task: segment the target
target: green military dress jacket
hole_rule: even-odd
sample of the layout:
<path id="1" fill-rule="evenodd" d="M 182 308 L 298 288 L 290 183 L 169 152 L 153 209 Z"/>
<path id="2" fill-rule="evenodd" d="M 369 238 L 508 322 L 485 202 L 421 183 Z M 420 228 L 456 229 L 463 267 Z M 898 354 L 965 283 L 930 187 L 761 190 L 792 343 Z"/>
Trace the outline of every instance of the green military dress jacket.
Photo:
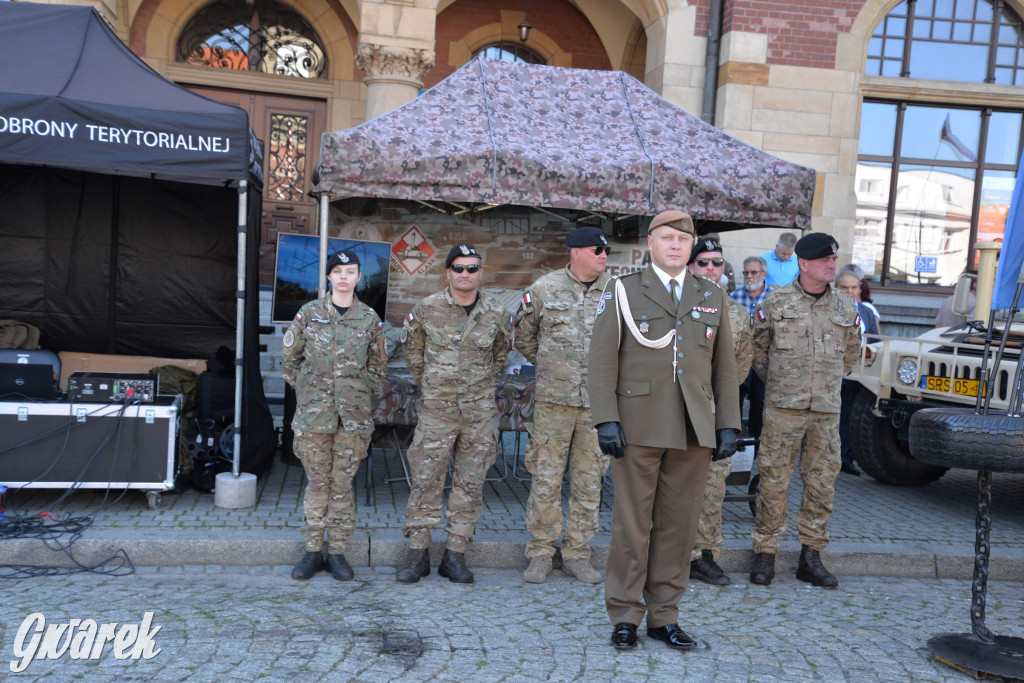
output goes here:
<path id="1" fill-rule="evenodd" d="M 645 270 L 619 278 L 626 291 L 634 323 L 645 338 L 656 341 L 671 330 L 675 339 L 662 349 L 650 349 L 639 343 L 621 320 L 622 313 L 616 301 L 614 279 L 606 286 L 591 338 L 588 381 L 593 423 L 621 422 L 627 444 L 658 448 L 682 449 L 695 445 L 687 443 L 684 415 L 688 415 L 701 447 L 715 448 L 717 429 L 740 429 L 738 386 L 732 335 L 725 293 L 711 280 L 685 273 L 679 307 L 673 307 L 671 296 L 651 267 Z"/>
<path id="2" fill-rule="evenodd" d="M 333 434 L 339 431 L 339 420 L 344 434 L 359 434 L 373 431 L 372 398 L 384 376 L 387 359 L 382 323 L 374 310 L 356 299 L 343 317 L 335 308 L 329 295 L 303 305 L 285 333 L 282 345 L 282 367 L 284 379 L 296 390 L 297 405 L 292 427 L 302 431 Z"/>
<path id="3" fill-rule="evenodd" d="M 766 384 L 765 405 L 774 408 L 804 410 L 826 413 L 840 413 L 840 390 L 842 378 L 852 369 L 860 355 L 860 332 L 857 308 L 852 298 L 828 285 L 824 295 L 817 299 L 803 290 L 798 281 L 772 291 L 754 313 L 754 369 Z"/>
<path id="4" fill-rule="evenodd" d="M 573 407 L 588 407 L 590 403 L 587 387 L 587 372 L 590 338 L 598 307 L 609 276 L 603 272 L 588 289 L 566 267 L 544 275 L 531 285 L 524 295 L 522 304 L 516 316 L 515 346 L 536 368 L 535 400 Z"/>

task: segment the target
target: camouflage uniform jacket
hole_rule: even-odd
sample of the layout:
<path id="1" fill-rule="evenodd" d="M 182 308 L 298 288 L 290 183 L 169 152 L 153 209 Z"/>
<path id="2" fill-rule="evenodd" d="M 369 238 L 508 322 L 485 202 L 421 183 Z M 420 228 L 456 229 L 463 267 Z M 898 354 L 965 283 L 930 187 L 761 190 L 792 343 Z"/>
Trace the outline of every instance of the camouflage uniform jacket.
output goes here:
<path id="1" fill-rule="evenodd" d="M 306 303 L 300 310 L 285 333 L 282 349 L 284 379 L 296 390 L 297 404 L 293 427 L 300 430 L 318 433 L 337 433 L 340 416 L 342 430 L 347 434 L 369 433 L 374 429 L 371 399 L 384 375 L 387 359 L 382 323 L 375 311 L 356 299 L 343 317 L 335 310 L 329 294 L 323 298 Z"/>
<path id="2" fill-rule="evenodd" d="M 541 277 L 528 289 L 516 317 L 515 347 L 537 368 L 535 400 L 576 407 L 589 407 L 590 402 L 586 384 L 590 337 L 597 309 L 609 276 L 603 272 L 588 290 L 566 267 Z"/>
<path id="3" fill-rule="evenodd" d="M 495 394 L 495 381 L 501 373 L 512 344 L 512 318 L 498 300 L 482 291 L 471 314 L 467 316 L 464 307 L 456 302 L 447 288 L 417 303 L 406 319 L 401 336 L 408 368 L 424 399 L 455 399 L 461 397 L 475 398 Z"/>
<path id="4" fill-rule="evenodd" d="M 828 286 L 823 296 L 817 299 L 803 290 L 798 280 L 772 291 L 754 313 L 754 370 L 764 379 L 766 386 L 765 406 L 774 408 L 804 410 L 826 413 L 840 413 L 840 381 L 852 368 L 860 355 L 860 333 L 856 305 L 849 296 Z"/>
<path id="5" fill-rule="evenodd" d="M 727 298 L 725 302 L 729 313 L 734 350 L 738 382 L 742 383 L 747 377 L 751 368 L 753 347 L 752 343 L 753 331 L 749 314 L 744 306 L 738 302 Z"/>

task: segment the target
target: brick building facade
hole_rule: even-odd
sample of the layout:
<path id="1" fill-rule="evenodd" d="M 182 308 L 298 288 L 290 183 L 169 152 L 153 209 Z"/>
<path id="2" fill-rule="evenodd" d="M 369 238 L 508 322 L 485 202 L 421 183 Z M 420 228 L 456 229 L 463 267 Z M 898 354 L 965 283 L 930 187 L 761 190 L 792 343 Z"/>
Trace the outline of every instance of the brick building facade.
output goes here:
<path id="1" fill-rule="evenodd" d="M 557 66 L 627 71 L 672 102 L 754 147 L 818 171 L 813 227 L 838 237 L 842 261 L 858 263 L 880 291 L 912 296 L 930 306 L 974 257 L 974 242 L 999 237 L 1021 146 L 1021 28 L 1024 0 L 498 0 L 226 0 L 210 5 L 192 0 L 92 0 L 96 7 L 131 48 L 165 77 L 207 95 L 248 109 L 255 128 L 271 149 L 264 232 L 264 282 L 272 277 L 274 246 L 278 232 L 314 232 L 313 203 L 306 197 L 322 131 L 351 127 L 390 110 L 432 86 L 487 47 L 527 50 L 533 60 Z M 183 47 L 231 26 L 282 26 L 295 18 L 285 35 L 310 41 L 306 59 L 323 71 L 279 76 L 282 53 L 253 57 L 260 47 L 249 45 L 248 69 L 225 68 L 191 59 Z M 746 230 L 723 236 L 727 257 L 735 263 L 774 246 L 776 233 Z M 531 25 L 528 41 L 519 41 L 519 25 Z M 948 59 L 950 77 L 934 66 Z M 234 7 L 239 17 L 210 9 Z M 951 67 L 978 62 L 978 70 Z"/>

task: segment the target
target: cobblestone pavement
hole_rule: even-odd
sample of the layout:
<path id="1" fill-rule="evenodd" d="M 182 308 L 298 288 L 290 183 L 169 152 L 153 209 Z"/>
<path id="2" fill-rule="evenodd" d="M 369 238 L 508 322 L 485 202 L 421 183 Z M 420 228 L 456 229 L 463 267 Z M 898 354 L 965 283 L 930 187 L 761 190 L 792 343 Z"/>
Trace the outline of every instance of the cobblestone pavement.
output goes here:
<path id="1" fill-rule="evenodd" d="M 105 502 L 103 490 L 78 490 L 55 510 L 53 504 L 63 491 L 34 489 L 8 492 L 8 513 L 33 515 L 46 511 L 92 515 L 95 524 L 88 533 L 147 535 L 164 532 L 194 537 L 215 530 L 245 532 L 247 536 L 301 540 L 303 473 L 301 467 L 288 466 L 276 458 L 269 473 L 259 478 L 256 508 L 233 510 L 216 508 L 213 495 L 192 489 L 182 494 L 163 494 L 161 507 L 152 511 L 139 491 L 129 491 L 115 503 L 116 491 Z M 976 472 L 951 469 L 943 478 L 925 487 L 895 487 L 882 484 L 869 477 L 840 474 L 836 486 L 835 512 L 829 529 L 836 547 L 883 544 L 903 552 L 909 545 L 973 555 L 975 514 L 977 505 Z M 371 495 L 368 503 L 364 465 L 356 476 L 357 536 L 399 538 L 409 490 L 396 455 L 375 449 L 371 473 Z M 530 485 L 513 475 L 529 478 L 520 465 L 515 469 L 513 435 L 505 434 L 506 455 L 490 473 L 476 539 L 526 542 L 525 507 Z M 1003 548 L 1024 549 L 1024 474 L 993 474 L 991 546 L 996 557 Z M 726 502 L 723 507 L 723 532 L 727 548 L 750 548 L 751 513 L 747 502 Z M 610 529 L 612 486 L 606 484 L 596 545 L 607 545 Z M 798 473 L 789 492 L 789 527 L 784 542 L 796 543 L 795 514 L 799 506 L 801 488 Z M 729 487 L 728 494 L 745 494 L 746 485 Z"/>
<path id="2" fill-rule="evenodd" d="M 396 584 L 390 568 L 359 569 L 355 581 L 340 584 L 323 573 L 304 583 L 289 578 L 289 567 L 145 567 L 124 577 L 88 575 L 23 579 L 0 583 L 2 650 L 0 677 L 7 680 L 156 681 L 491 681 L 548 680 L 683 681 L 967 681 L 968 677 L 931 658 L 925 643 L 936 634 L 968 631 L 970 582 L 946 579 L 844 578 L 835 592 L 814 588 L 783 575 L 769 588 L 753 587 L 734 574 L 735 584 L 722 590 L 701 584 L 691 585 L 683 602 L 681 624 L 700 641 L 697 649 L 682 654 L 643 636 L 635 651 L 617 651 L 609 645 L 602 586 L 588 586 L 557 573 L 544 585 L 524 585 L 518 571 L 480 570 L 475 586 L 455 585 L 432 574 L 415 585 Z M 32 661 L 23 673 L 9 673 L 18 628 L 29 614 L 41 612 L 49 625 L 76 619 L 138 624 L 146 611 L 153 612 L 154 643 L 161 651 L 148 661 L 116 660 L 109 645 L 98 661 L 72 660 L 67 654 L 55 660 Z M 1024 583 L 991 582 L 987 626 L 1000 635 L 1020 635 L 1024 621 Z"/>

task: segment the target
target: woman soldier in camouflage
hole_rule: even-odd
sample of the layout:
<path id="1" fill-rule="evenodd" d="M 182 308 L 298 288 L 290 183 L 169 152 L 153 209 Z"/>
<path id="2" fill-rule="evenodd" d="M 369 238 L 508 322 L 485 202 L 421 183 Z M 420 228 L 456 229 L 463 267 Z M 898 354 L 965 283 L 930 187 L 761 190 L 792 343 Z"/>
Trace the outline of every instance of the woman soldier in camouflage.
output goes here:
<path id="1" fill-rule="evenodd" d="M 302 530 L 306 552 L 291 573 L 294 579 L 308 579 L 325 566 L 322 551 L 326 529 L 327 570 L 339 581 L 352 579 L 354 574 L 343 553 L 345 543 L 355 528 L 352 481 L 360 461 L 366 456 L 373 428 L 371 398 L 384 374 L 387 358 L 382 323 L 375 311 L 355 298 L 355 289 L 361 277 L 358 255 L 343 249 L 327 259 L 326 270 L 331 290 L 323 298 L 306 303 L 293 320 L 283 339 L 283 377 L 297 392 L 297 408 L 293 421 L 294 449 L 304 468 L 308 482 L 304 499 L 305 525 Z"/>

